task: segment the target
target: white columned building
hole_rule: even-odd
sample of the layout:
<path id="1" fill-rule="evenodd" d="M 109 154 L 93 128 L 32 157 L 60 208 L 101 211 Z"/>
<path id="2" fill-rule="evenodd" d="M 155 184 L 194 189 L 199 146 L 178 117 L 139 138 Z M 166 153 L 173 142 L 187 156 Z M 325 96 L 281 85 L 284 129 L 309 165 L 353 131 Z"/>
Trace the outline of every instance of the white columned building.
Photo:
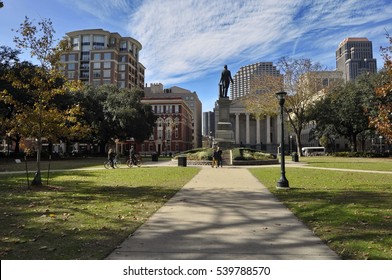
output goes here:
<path id="1" fill-rule="evenodd" d="M 279 123 L 276 117 L 267 116 L 263 119 L 256 119 L 248 112 L 240 99 L 236 99 L 231 102 L 230 109 L 230 121 L 232 124 L 235 142 L 234 146 L 238 147 L 242 146 L 251 148 L 258 149 L 272 153 L 276 153 L 279 145 L 280 137 L 278 126 Z M 219 107 L 216 103 L 215 109 L 215 113 L 219 115 Z"/>

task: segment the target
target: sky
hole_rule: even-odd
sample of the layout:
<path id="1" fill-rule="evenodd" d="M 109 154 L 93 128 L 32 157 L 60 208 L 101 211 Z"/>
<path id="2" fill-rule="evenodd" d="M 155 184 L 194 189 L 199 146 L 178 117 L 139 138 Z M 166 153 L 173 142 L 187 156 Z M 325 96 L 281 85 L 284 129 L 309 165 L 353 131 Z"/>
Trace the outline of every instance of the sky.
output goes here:
<path id="1" fill-rule="evenodd" d="M 162 83 L 165 89 L 174 86 L 182 87 L 198 94 L 203 106 L 203 111 L 212 111 L 218 96 L 218 85 L 221 72 L 225 63 L 234 75 L 243 66 L 259 62 L 272 62 L 276 65 L 277 61 L 284 56 L 295 58 L 309 58 L 332 70 L 336 69 L 335 52 L 340 42 L 348 37 L 366 37 L 373 42 L 373 55 L 377 60 L 378 68 L 382 67 L 383 61 L 379 50 L 381 46 L 388 46 L 386 32 L 392 33 L 392 1 L 386 0 L 243 0 L 86 0 L 3 0 L 5 6 L 0 9 L 0 44 L 14 48 L 13 37 L 26 16 L 37 22 L 44 18 L 52 20 L 56 38 L 61 39 L 67 32 L 84 29 L 102 29 L 119 34 L 124 37 L 132 37 L 139 41 L 143 47 L 140 53 L 140 62 L 146 67 L 145 83 Z M 20 58 L 33 61 L 28 52 Z"/>

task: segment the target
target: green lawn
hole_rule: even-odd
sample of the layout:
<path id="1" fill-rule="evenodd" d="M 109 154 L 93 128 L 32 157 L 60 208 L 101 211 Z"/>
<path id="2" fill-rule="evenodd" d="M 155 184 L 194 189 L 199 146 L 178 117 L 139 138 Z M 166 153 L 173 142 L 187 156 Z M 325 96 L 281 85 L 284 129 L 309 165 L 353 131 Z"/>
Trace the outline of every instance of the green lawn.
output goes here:
<path id="1" fill-rule="evenodd" d="M 0 174 L 0 259 L 102 259 L 111 252 L 131 233 L 135 231 L 143 223 L 200 170 L 196 168 L 166 167 L 144 167 L 128 169 L 57 172 L 51 174 L 50 187 L 42 187 L 28 192 L 24 174 L 8 175 Z M 76 166 L 80 163 L 75 161 Z"/>
<path id="2" fill-rule="evenodd" d="M 276 182 L 280 177 L 280 167 L 270 167 L 268 168 L 253 168 L 249 170 L 300 219 L 312 229 L 315 233 L 344 259 L 392 259 L 392 174 L 377 174 L 307 169 L 291 167 L 286 169 L 286 176 L 289 181 L 291 189 L 287 191 L 276 190 Z M 344 168 L 355 167 L 355 163 L 351 163 L 345 159 L 334 159 L 339 162 L 325 162 L 320 158 L 312 158 L 313 163 L 319 166 L 338 167 L 344 166 Z M 384 171 L 387 167 L 370 160 L 369 165 L 374 163 L 373 167 Z M 389 167 L 389 161 L 385 164 Z"/>
<path id="3" fill-rule="evenodd" d="M 388 171 L 392 171 L 392 158 L 349 158 L 325 156 L 319 157 L 301 157 L 299 162 L 305 162 L 309 164 L 309 166 L 331 168 L 352 169 L 367 170 Z"/>

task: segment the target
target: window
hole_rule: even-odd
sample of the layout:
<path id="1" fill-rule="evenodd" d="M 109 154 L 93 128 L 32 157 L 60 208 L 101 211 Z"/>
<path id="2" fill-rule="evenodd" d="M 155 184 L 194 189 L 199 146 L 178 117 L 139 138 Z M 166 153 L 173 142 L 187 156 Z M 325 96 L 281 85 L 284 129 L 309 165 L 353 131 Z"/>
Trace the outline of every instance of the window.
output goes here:
<path id="1" fill-rule="evenodd" d="M 72 49 L 73 50 L 79 50 L 79 39 L 78 37 L 74 37 L 71 39 Z"/>
<path id="2" fill-rule="evenodd" d="M 67 79 L 75 79 L 75 72 L 73 71 L 68 71 L 67 77 L 69 78 Z"/>
<path id="3" fill-rule="evenodd" d="M 104 53 L 104 60 L 109 60 L 113 57 L 111 57 L 111 53 Z"/>
<path id="4" fill-rule="evenodd" d="M 76 61 L 76 55 L 74 54 L 69 54 L 68 61 Z"/>
<path id="5" fill-rule="evenodd" d="M 118 79 L 121 80 L 125 80 L 125 73 L 124 72 L 120 72 L 118 75 Z"/>
<path id="6" fill-rule="evenodd" d="M 101 71 L 97 70 L 99 71 L 94 70 L 93 73 L 93 77 L 96 78 L 100 78 L 101 76 Z"/>
<path id="7" fill-rule="evenodd" d="M 82 63 L 81 64 L 81 69 L 84 70 L 89 70 L 89 63 L 88 62 L 84 62 Z"/>
<path id="8" fill-rule="evenodd" d="M 126 41 L 122 41 L 121 43 L 120 41 L 120 51 L 126 51 L 127 49 L 127 42 Z"/>
<path id="9" fill-rule="evenodd" d="M 89 61 L 90 59 L 90 53 L 87 51 L 83 51 L 82 54 L 82 60 L 85 61 Z"/>
<path id="10" fill-rule="evenodd" d="M 104 70 L 103 73 L 103 77 L 106 78 L 110 78 L 111 76 L 111 70 Z"/>
<path id="11" fill-rule="evenodd" d="M 120 55 L 119 61 L 122 62 L 127 62 L 127 56 L 123 55 L 121 57 Z"/>
<path id="12" fill-rule="evenodd" d="M 119 71 L 125 71 L 126 69 L 126 65 L 122 64 L 120 64 L 119 67 Z"/>
<path id="13" fill-rule="evenodd" d="M 104 68 L 109 69 L 107 68 L 111 68 L 111 62 L 104 62 Z"/>
<path id="14" fill-rule="evenodd" d="M 101 67 L 101 63 L 97 62 L 93 63 L 93 68 L 96 69 L 100 69 Z"/>
<path id="15" fill-rule="evenodd" d="M 60 60 L 61 62 L 65 62 L 66 61 L 65 56 L 66 55 L 61 55 Z"/>
<path id="16" fill-rule="evenodd" d="M 68 66 L 68 70 L 75 70 L 75 64 L 73 63 L 69 63 Z"/>
<path id="17" fill-rule="evenodd" d="M 105 37 L 102 35 L 94 35 L 93 38 L 93 49 L 103 49 L 105 45 Z"/>
<path id="18" fill-rule="evenodd" d="M 93 56 L 93 60 L 101 60 L 101 54 L 99 53 L 94 53 Z"/>

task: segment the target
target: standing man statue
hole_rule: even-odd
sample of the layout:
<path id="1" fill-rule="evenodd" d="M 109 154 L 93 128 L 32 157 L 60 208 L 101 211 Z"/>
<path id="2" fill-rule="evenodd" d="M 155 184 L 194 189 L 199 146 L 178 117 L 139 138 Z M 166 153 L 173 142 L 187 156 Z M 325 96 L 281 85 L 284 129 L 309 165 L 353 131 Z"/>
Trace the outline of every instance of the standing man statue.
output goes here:
<path id="1" fill-rule="evenodd" d="M 224 65 L 224 70 L 222 71 L 221 78 L 219 83 L 220 89 L 220 97 L 225 97 L 225 98 L 229 97 L 227 95 L 230 83 L 234 83 L 232 78 L 231 73 L 227 68 L 227 65 Z"/>

